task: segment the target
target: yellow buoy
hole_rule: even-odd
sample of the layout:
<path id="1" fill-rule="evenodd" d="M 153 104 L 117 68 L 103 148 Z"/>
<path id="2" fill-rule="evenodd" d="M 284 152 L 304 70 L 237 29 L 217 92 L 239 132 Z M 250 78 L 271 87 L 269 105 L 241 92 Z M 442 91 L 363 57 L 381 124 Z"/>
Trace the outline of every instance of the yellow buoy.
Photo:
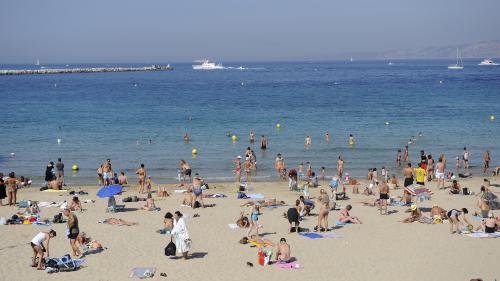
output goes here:
<path id="1" fill-rule="evenodd" d="M 78 165 L 77 164 L 73 164 L 72 166 L 72 170 L 74 171 L 78 171 L 79 169 Z"/>
<path id="2" fill-rule="evenodd" d="M 236 135 L 232 135 L 232 137 L 231 138 L 233 142 L 236 142 L 237 138 Z"/>
<path id="3" fill-rule="evenodd" d="M 193 155 L 197 155 L 197 150 L 198 149 L 194 148 L 193 147 L 192 152 Z"/>
<path id="4" fill-rule="evenodd" d="M 280 129 L 281 128 L 281 124 L 279 123 L 277 123 L 276 126 L 277 129 Z"/>
<path id="5" fill-rule="evenodd" d="M 491 115 L 490 118 L 491 121 L 494 121 L 495 120 L 495 116 L 493 115 Z"/>

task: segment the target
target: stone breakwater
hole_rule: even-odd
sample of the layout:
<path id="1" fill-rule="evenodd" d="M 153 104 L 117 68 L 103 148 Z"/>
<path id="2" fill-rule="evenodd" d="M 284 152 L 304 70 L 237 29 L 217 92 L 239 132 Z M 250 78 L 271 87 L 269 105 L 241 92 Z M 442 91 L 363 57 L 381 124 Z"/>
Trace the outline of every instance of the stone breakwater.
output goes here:
<path id="1" fill-rule="evenodd" d="M 109 67 L 75 68 L 70 68 L 58 69 L 54 68 L 32 69 L 27 69 L 5 70 L 0 70 L 0 75 L 18 75 L 41 74 L 56 74 L 79 73 L 90 73 L 113 72 L 124 72 L 147 71 L 163 71 L 174 70 L 170 65 L 165 66 L 151 65 L 153 66 L 141 67 Z"/>

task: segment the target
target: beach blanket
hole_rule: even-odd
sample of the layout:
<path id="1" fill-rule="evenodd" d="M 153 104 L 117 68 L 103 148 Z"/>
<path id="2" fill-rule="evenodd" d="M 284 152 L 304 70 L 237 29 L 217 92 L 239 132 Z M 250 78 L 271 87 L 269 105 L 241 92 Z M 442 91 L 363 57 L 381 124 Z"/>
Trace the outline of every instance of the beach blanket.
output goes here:
<path id="1" fill-rule="evenodd" d="M 301 267 L 299 263 L 295 261 L 291 262 L 286 262 L 288 263 L 279 262 L 275 263 L 277 267 L 284 269 L 300 269 Z"/>
<path id="2" fill-rule="evenodd" d="M 263 199 L 266 197 L 262 194 L 247 194 L 247 197 L 253 199 Z"/>
<path id="3" fill-rule="evenodd" d="M 227 197 L 223 194 L 218 194 L 218 193 L 216 194 L 203 194 L 203 198 L 222 198 Z"/>
<path id="4" fill-rule="evenodd" d="M 473 233 L 469 233 L 463 234 L 463 235 L 475 238 L 495 238 L 500 237 L 500 232 L 490 233 L 479 232 L 475 232 Z"/>
<path id="5" fill-rule="evenodd" d="M 177 189 L 179 190 L 174 190 L 174 193 L 183 193 L 187 191 L 186 189 Z"/>
<path id="6" fill-rule="evenodd" d="M 286 207 L 289 205 L 271 205 L 267 206 L 264 206 L 264 207 L 269 209 L 273 209 L 281 207 Z"/>
<path id="7" fill-rule="evenodd" d="M 48 189 L 41 191 L 44 192 L 66 192 L 70 190 L 68 189 L 56 190 L 52 189 Z"/>
<path id="8" fill-rule="evenodd" d="M 237 224 L 231 223 L 227 225 L 229 226 L 228 227 L 231 229 L 238 229 L 239 228 Z"/>
<path id="9" fill-rule="evenodd" d="M 413 186 L 408 186 L 403 188 L 413 196 L 426 195 L 424 194 L 432 195 L 434 194 L 433 191 L 428 188 L 423 187 L 425 186 L 417 185 L 411 185 Z"/>
<path id="10" fill-rule="evenodd" d="M 338 220 L 336 220 L 335 223 L 336 226 L 344 226 L 352 223 L 350 222 L 341 222 Z"/>
<path id="11" fill-rule="evenodd" d="M 309 233 L 299 233 L 299 235 L 312 239 L 316 239 L 323 238 L 323 236 L 317 233 L 311 232 L 307 232 Z"/>
<path id="12" fill-rule="evenodd" d="M 154 267 L 135 267 L 137 268 L 133 268 L 129 276 L 130 277 L 142 278 L 153 277 L 156 271 L 156 268 Z"/>
<path id="13" fill-rule="evenodd" d="M 56 207 L 60 207 L 62 204 L 62 202 L 58 203 L 54 202 L 40 202 L 37 204 L 39 208 L 43 208 Z"/>
<path id="14" fill-rule="evenodd" d="M 44 226 L 51 226 L 51 223 L 50 222 L 36 221 L 32 223 L 33 225 Z"/>

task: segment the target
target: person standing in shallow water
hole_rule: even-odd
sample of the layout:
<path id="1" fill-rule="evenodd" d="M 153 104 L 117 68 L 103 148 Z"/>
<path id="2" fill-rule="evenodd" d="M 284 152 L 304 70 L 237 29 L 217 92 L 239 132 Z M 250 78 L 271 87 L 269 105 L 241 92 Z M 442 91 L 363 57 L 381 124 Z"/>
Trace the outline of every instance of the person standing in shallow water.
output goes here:
<path id="1" fill-rule="evenodd" d="M 261 149 L 263 150 L 267 149 L 268 143 L 268 141 L 266 137 L 264 136 L 266 135 L 262 135 L 261 138 Z"/>
<path id="2" fill-rule="evenodd" d="M 249 135 L 249 141 L 250 143 L 254 143 L 255 141 L 255 134 L 252 130 Z"/>
<path id="3" fill-rule="evenodd" d="M 401 149 L 398 149 L 396 157 L 396 165 L 398 168 L 401 167 Z"/>
<path id="4" fill-rule="evenodd" d="M 325 137 L 326 142 L 329 143 L 331 139 L 330 134 L 329 132 L 326 132 Z"/>
<path id="5" fill-rule="evenodd" d="M 57 179 L 61 181 L 63 186 L 66 186 L 64 178 L 64 163 L 63 163 L 61 158 L 58 158 L 58 162 L 56 164 L 57 175 Z"/>

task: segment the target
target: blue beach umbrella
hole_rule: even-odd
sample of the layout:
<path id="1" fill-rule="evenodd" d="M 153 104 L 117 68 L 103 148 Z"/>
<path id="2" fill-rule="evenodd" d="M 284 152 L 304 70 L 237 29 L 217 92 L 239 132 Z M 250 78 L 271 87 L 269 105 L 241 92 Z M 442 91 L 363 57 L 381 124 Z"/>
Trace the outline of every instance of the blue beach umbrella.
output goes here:
<path id="1" fill-rule="evenodd" d="M 123 188 L 121 185 L 111 185 L 109 186 L 105 186 L 100 189 L 97 193 L 97 196 L 102 198 L 109 197 L 113 196 L 122 192 Z"/>

